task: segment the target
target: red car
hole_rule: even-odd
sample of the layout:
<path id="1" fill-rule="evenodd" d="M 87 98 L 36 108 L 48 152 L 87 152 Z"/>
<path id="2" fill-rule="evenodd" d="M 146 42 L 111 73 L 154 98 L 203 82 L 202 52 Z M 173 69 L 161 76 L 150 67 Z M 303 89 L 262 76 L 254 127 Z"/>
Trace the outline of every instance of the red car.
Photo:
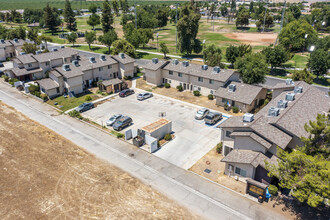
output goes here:
<path id="1" fill-rule="evenodd" d="M 134 94 L 134 90 L 130 89 L 124 89 L 126 90 L 122 90 L 119 94 L 120 97 L 124 97 L 128 96 L 132 94 Z"/>

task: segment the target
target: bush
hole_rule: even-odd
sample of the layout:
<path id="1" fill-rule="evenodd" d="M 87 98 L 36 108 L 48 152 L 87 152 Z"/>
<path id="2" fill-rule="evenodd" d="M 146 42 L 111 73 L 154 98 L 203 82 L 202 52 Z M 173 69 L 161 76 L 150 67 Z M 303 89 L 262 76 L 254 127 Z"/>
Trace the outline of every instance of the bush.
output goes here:
<path id="1" fill-rule="evenodd" d="M 239 108 L 236 106 L 234 106 L 232 107 L 233 113 L 238 113 L 239 112 Z"/>
<path id="2" fill-rule="evenodd" d="M 90 95 L 88 95 L 85 97 L 85 101 L 91 101 L 92 99 Z"/>
<path id="3" fill-rule="evenodd" d="M 194 96 L 200 96 L 201 95 L 199 91 L 198 90 L 194 90 L 196 91 L 193 91 Z"/>
<path id="4" fill-rule="evenodd" d="M 273 195 L 277 195 L 278 189 L 275 185 L 270 184 L 268 187 L 269 193 Z"/>
<path id="5" fill-rule="evenodd" d="M 41 92 L 37 91 L 34 93 L 35 96 L 40 98 L 41 96 Z"/>
<path id="6" fill-rule="evenodd" d="M 30 84 L 29 88 L 28 88 L 30 93 L 33 95 L 37 96 L 35 93 L 40 91 L 40 87 L 37 85 Z"/>
<path id="7" fill-rule="evenodd" d="M 1 76 L 4 78 L 5 82 L 8 82 L 9 81 L 9 77 L 5 75 Z"/>
<path id="8" fill-rule="evenodd" d="M 170 88 L 171 87 L 169 83 L 165 83 L 164 87 L 166 88 Z"/>
<path id="9" fill-rule="evenodd" d="M 98 84 L 98 82 L 96 81 L 92 81 L 91 85 L 94 87 L 96 87 Z"/>
<path id="10" fill-rule="evenodd" d="M 183 87 L 180 85 L 176 87 L 179 92 L 183 91 Z"/>
<path id="11" fill-rule="evenodd" d="M 68 115 L 74 118 L 78 118 L 78 119 L 82 120 L 83 118 L 79 112 L 75 110 L 71 111 L 67 114 L 70 114 Z"/>
<path id="12" fill-rule="evenodd" d="M 15 78 L 11 78 L 10 80 L 9 78 L 9 82 L 8 80 L 9 84 L 12 84 L 10 85 L 14 86 L 14 83 L 18 81 L 19 81 L 19 80 Z"/>
<path id="13" fill-rule="evenodd" d="M 126 80 L 131 80 L 133 78 L 130 76 L 124 76 L 123 79 Z"/>
<path id="14" fill-rule="evenodd" d="M 229 107 L 228 104 L 224 104 L 224 109 L 227 110 L 228 110 Z"/>
<path id="15" fill-rule="evenodd" d="M 221 154 L 222 150 L 222 142 L 221 142 L 217 144 L 216 148 L 216 152 L 219 154 Z"/>
<path id="16" fill-rule="evenodd" d="M 40 97 L 43 101 L 47 101 L 48 100 L 48 96 L 47 95 L 43 93 L 43 94 L 40 95 Z"/>
<path id="17" fill-rule="evenodd" d="M 170 141 L 172 138 L 171 134 L 166 134 L 164 137 L 164 138 L 166 141 Z"/>
<path id="18" fill-rule="evenodd" d="M 209 94 L 208 97 L 209 100 L 213 100 L 214 98 L 215 97 L 211 94 Z"/>

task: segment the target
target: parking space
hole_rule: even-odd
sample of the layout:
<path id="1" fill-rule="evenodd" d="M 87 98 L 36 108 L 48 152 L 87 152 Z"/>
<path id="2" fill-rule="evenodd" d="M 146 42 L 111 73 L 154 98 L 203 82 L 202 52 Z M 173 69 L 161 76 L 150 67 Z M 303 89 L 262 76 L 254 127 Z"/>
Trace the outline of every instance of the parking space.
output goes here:
<path id="1" fill-rule="evenodd" d="M 139 102 L 136 97 L 137 93 L 136 94 L 123 98 L 117 97 L 99 105 L 95 108 L 83 113 L 83 116 L 88 118 L 102 125 L 104 125 L 111 115 L 118 114 L 127 115 L 133 119 L 133 125 L 123 130 L 122 132 L 128 129 L 136 129 L 141 128 L 159 119 L 161 115 L 172 121 L 172 127 L 175 137 L 175 138 L 153 154 L 176 165 L 185 169 L 188 169 L 211 149 L 220 141 L 220 129 L 215 127 L 227 119 L 226 117 L 215 125 L 211 126 L 205 125 L 203 121 L 193 119 L 198 108 L 196 107 L 182 102 L 169 99 L 165 97 L 161 97 L 156 94 L 151 98 Z"/>

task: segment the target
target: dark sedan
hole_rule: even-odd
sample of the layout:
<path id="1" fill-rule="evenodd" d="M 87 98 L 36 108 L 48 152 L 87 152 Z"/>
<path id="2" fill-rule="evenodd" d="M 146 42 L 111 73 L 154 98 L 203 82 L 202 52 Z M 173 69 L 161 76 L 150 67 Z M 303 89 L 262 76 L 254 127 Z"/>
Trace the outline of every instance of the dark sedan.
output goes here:
<path id="1" fill-rule="evenodd" d="M 119 94 L 120 97 L 124 97 L 128 96 L 132 94 L 134 94 L 134 90 L 130 89 L 124 89 L 126 90 L 122 90 Z"/>

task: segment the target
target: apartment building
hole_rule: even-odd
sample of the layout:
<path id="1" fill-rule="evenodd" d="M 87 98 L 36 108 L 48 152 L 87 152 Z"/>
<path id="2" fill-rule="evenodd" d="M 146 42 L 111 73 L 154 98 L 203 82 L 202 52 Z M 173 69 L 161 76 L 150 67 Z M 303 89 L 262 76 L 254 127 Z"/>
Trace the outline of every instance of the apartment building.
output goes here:
<path id="1" fill-rule="evenodd" d="M 12 40 L 8 40 L 0 39 L 0 61 L 6 61 L 7 58 L 12 58 L 18 55 L 19 54 L 24 43 L 29 41 L 27 41 L 20 39 L 16 39 L 16 38 Z"/>
<path id="2" fill-rule="evenodd" d="M 277 156 L 277 146 L 285 150 L 292 149 L 303 144 L 299 138 L 308 135 L 303 126 L 311 120 L 315 122 L 317 114 L 328 114 L 330 107 L 330 100 L 328 95 L 316 88 L 304 82 L 298 82 L 291 82 L 292 90 L 286 91 L 283 91 L 271 100 L 264 108 L 254 115 L 247 112 L 244 116 L 230 118 L 220 125 L 221 129 L 221 140 L 223 147 L 222 153 L 225 157 L 221 161 L 226 163 L 225 172 L 228 175 L 237 176 L 243 181 L 249 178 L 267 184 L 273 180 L 267 176 L 267 171 L 265 168 L 265 161 L 272 163 L 276 163 L 278 159 Z M 287 90 L 288 86 L 285 82 L 280 85 L 276 85 L 275 89 L 284 87 Z"/>
<path id="3" fill-rule="evenodd" d="M 206 65 L 202 65 L 192 64 L 187 61 L 180 62 L 175 59 L 171 62 L 165 61 L 161 61 L 154 57 L 151 62 L 144 66 L 145 72 L 145 78 L 148 84 L 152 84 L 158 86 L 168 83 L 173 87 L 182 86 L 184 90 L 195 91 L 195 90 L 199 91 L 203 95 L 215 94 L 216 90 L 220 87 L 225 86 L 228 82 L 235 81 L 239 81 L 239 73 L 233 70 L 222 69 L 219 67 L 209 67 Z"/>

